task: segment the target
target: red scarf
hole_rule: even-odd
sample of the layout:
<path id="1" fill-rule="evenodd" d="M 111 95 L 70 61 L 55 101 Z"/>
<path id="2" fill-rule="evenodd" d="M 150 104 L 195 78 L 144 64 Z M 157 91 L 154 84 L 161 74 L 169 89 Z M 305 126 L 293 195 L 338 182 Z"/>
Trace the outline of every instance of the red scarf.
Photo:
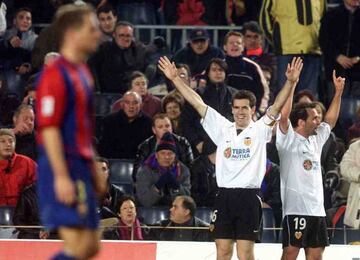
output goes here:
<path id="1" fill-rule="evenodd" d="M 119 226 L 119 230 L 120 238 L 122 240 L 143 240 L 142 232 L 141 230 L 141 226 L 139 221 L 136 217 L 135 222 L 132 227 L 128 227 L 125 223 L 124 224 L 120 218 Z M 132 233 L 133 231 L 133 235 L 132 237 Z"/>
<path id="2" fill-rule="evenodd" d="M 246 56 L 261 56 L 263 54 L 263 50 L 260 46 L 259 48 L 250 50 L 246 50 Z"/>

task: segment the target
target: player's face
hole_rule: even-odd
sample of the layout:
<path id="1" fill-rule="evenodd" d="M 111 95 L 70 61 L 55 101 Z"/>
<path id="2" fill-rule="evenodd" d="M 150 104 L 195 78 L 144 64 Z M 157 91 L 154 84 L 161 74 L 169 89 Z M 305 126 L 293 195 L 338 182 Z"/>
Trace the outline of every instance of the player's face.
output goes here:
<path id="1" fill-rule="evenodd" d="M 232 109 L 232 113 L 237 127 L 240 128 L 246 128 L 250 123 L 252 119 L 252 117 L 255 112 L 255 107 L 250 107 L 250 101 L 247 99 L 235 99 L 233 102 Z"/>
<path id="2" fill-rule="evenodd" d="M 20 113 L 17 117 L 14 117 L 14 124 L 15 126 L 19 125 L 23 125 L 26 126 L 27 131 L 25 132 L 30 133 L 34 130 L 34 124 L 35 118 L 34 111 L 31 109 L 25 108 L 27 109 L 22 109 Z"/>
<path id="3" fill-rule="evenodd" d="M 128 201 L 124 201 L 121 206 L 119 212 L 119 216 L 124 223 L 129 223 L 133 224 L 135 222 L 136 216 L 136 209 L 135 204 L 130 200 L 126 200 Z"/>
<path id="4" fill-rule="evenodd" d="M 124 112 L 128 118 L 129 120 L 133 119 L 137 117 L 139 113 L 141 108 L 141 104 L 140 100 L 138 100 L 136 96 L 132 94 L 128 95 L 125 95 L 123 98 L 123 108 Z"/>
<path id="5" fill-rule="evenodd" d="M 210 66 L 209 72 L 208 75 L 210 81 L 215 84 L 222 83 L 226 80 L 225 79 L 226 75 L 224 70 L 217 64 L 216 63 L 212 63 Z"/>
<path id="6" fill-rule="evenodd" d="M 239 36 L 233 35 L 229 37 L 225 45 L 224 43 L 224 49 L 227 55 L 231 57 L 237 57 L 241 55 L 243 51 L 243 39 Z"/>
<path id="7" fill-rule="evenodd" d="M 157 152 L 156 153 L 156 157 L 158 162 L 161 167 L 168 167 L 172 166 L 175 160 L 175 156 L 176 157 L 174 152 L 170 150 L 161 150 Z"/>
<path id="8" fill-rule="evenodd" d="M 83 24 L 80 29 L 73 34 L 73 41 L 77 43 L 78 45 L 79 51 L 82 51 L 88 54 L 92 53 L 96 51 L 101 34 L 99 29 L 98 22 L 97 18 L 96 18 L 95 14 L 89 14 L 85 16 L 84 15 L 84 20 Z"/>
<path id="9" fill-rule="evenodd" d="M 253 32 L 249 30 L 247 30 L 244 35 L 244 47 L 248 50 L 257 49 L 261 47 L 262 43 L 262 36 L 259 34 L 255 32 Z"/>
<path id="10" fill-rule="evenodd" d="M 185 209 L 183 206 L 183 199 L 181 198 L 177 198 L 173 201 L 172 206 L 170 209 L 170 220 L 174 222 L 174 223 L 181 224 L 187 221 L 189 214 L 189 210 Z"/>
<path id="11" fill-rule="evenodd" d="M 181 113 L 180 105 L 176 102 L 170 102 L 166 104 L 165 111 L 167 115 L 170 119 L 178 119 Z"/>
<path id="12" fill-rule="evenodd" d="M 26 11 L 20 11 L 16 16 L 14 20 L 14 24 L 17 29 L 22 32 L 28 31 L 30 28 L 32 24 L 32 16 L 30 12 Z"/>
<path id="13" fill-rule="evenodd" d="M 138 77 L 133 80 L 132 79 L 131 86 L 131 90 L 136 92 L 141 96 L 145 96 L 147 93 L 147 79 L 144 77 Z"/>
<path id="14" fill-rule="evenodd" d="M 313 109 L 307 109 L 308 117 L 305 122 L 304 128 L 305 132 L 309 135 L 316 135 L 316 130 L 319 125 L 320 125 L 321 121 L 320 115 L 319 114 L 315 108 L 311 108 Z"/>
<path id="15" fill-rule="evenodd" d="M 133 29 L 129 26 L 119 26 L 115 29 L 114 36 L 113 34 L 116 43 L 118 46 L 119 47 L 123 49 L 129 48 L 132 42 L 133 38 Z"/>
<path id="16" fill-rule="evenodd" d="M 114 31 L 117 19 L 117 18 L 111 11 L 107 13 L 103 12 L 98 15 L 100 26 L 101 31 L 102 31 L 107 34 L 112 34 Z"/>
<path id="17" fill-rule="evenodd" d="M 13 154 L 14 154 L 15 150 L 15 140 L 12 136 L 8 135 L 4 135 L 0 136 L 0 159 L 10 159 Z"/>
<path id="18" fill-rule="evenodd" d="M 162 138 L 162 137 L 164 133 L 168 132 L 172 133 L 173 131 L 171 123 L 169 119 L 170 118 L 162 118 L 164 119 L 158 118 L 160 119 L 156 119 L 155 123 L 154 121 L 154 127 L 153 125 L 152 130 L 155 135 L 158 141 L 159 140 Z"/>
<path id="19" fill-rule="evenodd" d="M 200 40 L 195 40 L 190 42 L 190 46 L 195 53 L 195 54 L 200 55 L 204 53 L 208 49 L 209 45 L 209 40 L 207 39 L 198 39 Z"/>

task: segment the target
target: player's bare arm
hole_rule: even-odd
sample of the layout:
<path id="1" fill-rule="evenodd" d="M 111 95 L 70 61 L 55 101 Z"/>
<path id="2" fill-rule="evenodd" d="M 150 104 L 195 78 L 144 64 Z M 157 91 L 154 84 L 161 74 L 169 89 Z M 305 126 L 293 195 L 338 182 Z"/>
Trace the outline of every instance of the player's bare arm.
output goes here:
<path id="1" fill-rule="evenodd" d="M 294 57 L 290 65 L 289 63 L 285 74 L 287 78 L 287 80 L 284 85 L 280 92 L 277 96 L 274 103 L 271 107 L 270 111 L 268 113 L 273 117 L 275 117 L 281 112 L 279 111 L 283 112 L 282 109 L 291 94 L 292 97 L 295 88 L 299 79 L 300 74 L 303 67 L 303 62 L 301 58 L 299 57 Z M 288 113 L 288 117 L 289 116 L 291 108 L 291 105 Z M 283 113 L 281 117 L 284 117 Z"/>
<path id="2" fill-rule="evenodd" d="M 191 86 L 186 85 L 183 80 L 179 77 L 177 69 L 174 63 L 171 63 L 169 59 L 165 56 L 160 58 L 158 65 L 159 69 L 163 72 L 168 79 L 171 80 L 174 85 L 179 92 L 184 96 L 185 100 L 191 104 L 199 114 L 202 118 L 204 117 L 206 112 L 207 106 L 196 92 L 189 87 Z"/>
<path id="3" fill-rule="evenodd" d="M 331 103 L 327 112 L 324 118 L 324 121 L 330 125 L 331 129 L 334 127 L 337 121 L 339 115 L 341 103 L 341 97 L 344 89 L 345 83 L 345 78 L 341 77 L 336 77 L 336 73 L 334 69 L 333 71 L 333 81 L 335 89 L 335 93 Z"/>
<path id="4" fill-rule="evenodd" d="M 60 131 L 57 127 L 47 127 L 41 130 L 41 134 L 46 152 L 49 158 L 52 169 L 53 170 L 54 178 L 55 193 L 58 200 L 63 204 L 70 205 L 74 203 L 76 198 L 75 184 L 73 182 L 70 177 L 64 156 L 64 149 Z"/>

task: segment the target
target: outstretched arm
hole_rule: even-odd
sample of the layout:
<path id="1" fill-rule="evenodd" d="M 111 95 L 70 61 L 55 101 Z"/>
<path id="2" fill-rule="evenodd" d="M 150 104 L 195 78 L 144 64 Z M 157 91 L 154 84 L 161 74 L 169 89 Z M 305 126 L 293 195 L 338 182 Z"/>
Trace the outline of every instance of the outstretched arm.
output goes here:
<path id="1" fill-rule="evenodd" d="M 345 84 L 345 78 L 340 77 L 336 77 L 336 73 L 334 69 L 333 74 L 333 81 L 335 89 L 335 94 L 333 98 L 329 108 L 325 116 L 324 121 L 330 125 L 331 129 L 334 127 L 337 121 L 339 114 L 341 103 L 341 98 Z"/>
<path id="2" fill-rule="evenodd" d="M 171 80 L 174 85 L 179 92 L 184 96 L 185 100 L 191 104 L 199 114 L 202 118 L 204 117 L 206 112 L 207 106 L 203 101 L 199 95 L 187 85 L 184 82 L 179 76 L 175 64 L 170 62 L 170 60 L 165 56 L 160 58 L 158 65 L 159 69 L 163 72 L 168 79 Z"/>
<path id="3" fill-rule="evenodd" d="M 287 67 L 286 74 L 287 79 L 283 87 L 280 92 L 277 96 L 274 103 L 271 107 L 269 112 L 271 116 L 276 117 L 280 111 L 286 113 L 281 115 L 286 118 L 288 118 L 291 110 L 292 102 L 292 97 L 300 75 L 303 65 L 302 59 L 299 57 L 295 57 L 292 61 Z M 288 101 L 286 108 L 283 108 L 286 102 Z M 287 99 L 291 96 L 290 100 Z"/>

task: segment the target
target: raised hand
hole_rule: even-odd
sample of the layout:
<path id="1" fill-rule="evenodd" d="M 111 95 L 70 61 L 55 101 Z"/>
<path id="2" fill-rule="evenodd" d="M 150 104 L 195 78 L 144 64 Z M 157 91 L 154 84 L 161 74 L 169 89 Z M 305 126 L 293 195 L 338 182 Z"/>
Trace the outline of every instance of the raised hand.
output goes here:
<path id="1" fill-rule="evenodd" d="M 287 78 L 287 80 L 291 82 L 296 83 L 299 79 L 300 74 L 303 67 L 303 62 L 301 58 L 299 57 L 294 57 L 292 60 L 291 64 L 288 64 L 287 69 L 285 74 Z"/>
<path id="2" fill-rule="evenodd" d="M 345 78 L 341 77 L 336 77 L 336 72 L 337 71 L 333 70 L 333 80 L 334 86 L 336 91 L 342 92 L 344 88 L 345 84 Z"/>
<path id="3" fill-rule="evenodd" d="M 169 80 L 173 80 L 174 79 L 178 76 L 178 72 L 176 67 L 174 63 L 175 62 L 171 63 L 170 60 L 165 56 L 164 56 L 160 58 L 158 63 L 158 67 L 165 75 Z"/>

